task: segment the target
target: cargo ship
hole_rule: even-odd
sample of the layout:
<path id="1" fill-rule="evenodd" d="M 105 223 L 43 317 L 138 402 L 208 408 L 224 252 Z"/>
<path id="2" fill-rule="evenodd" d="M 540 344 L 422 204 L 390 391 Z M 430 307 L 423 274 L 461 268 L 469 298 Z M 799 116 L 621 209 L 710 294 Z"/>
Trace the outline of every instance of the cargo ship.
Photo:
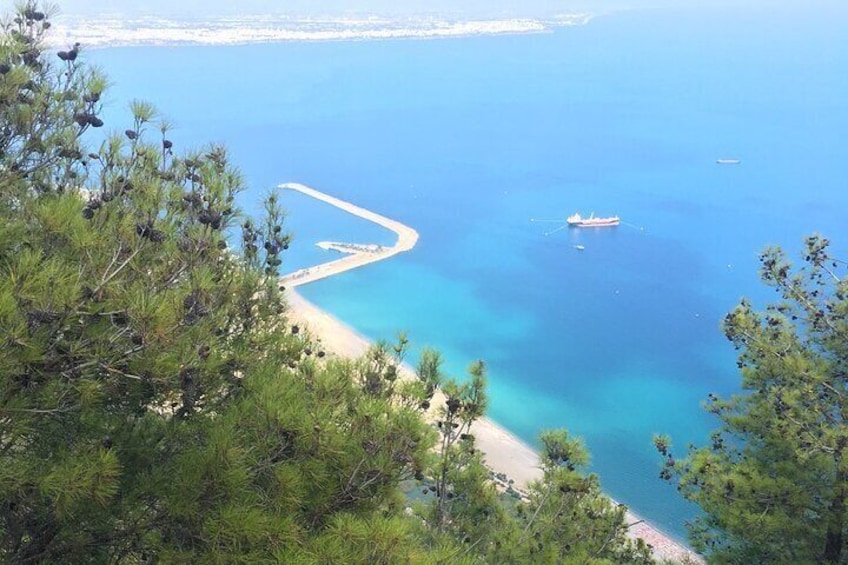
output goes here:
<path id="1" fill-rule="evenodd" d="M 568 217 L 567 220 L 568 225 L 574 227 L 609 227 L 619 225 L 621 219 L 617 216 L 605 217 L 595 217 L 593 212 L 589 217 L 585 218 L 578 212 Z"/>

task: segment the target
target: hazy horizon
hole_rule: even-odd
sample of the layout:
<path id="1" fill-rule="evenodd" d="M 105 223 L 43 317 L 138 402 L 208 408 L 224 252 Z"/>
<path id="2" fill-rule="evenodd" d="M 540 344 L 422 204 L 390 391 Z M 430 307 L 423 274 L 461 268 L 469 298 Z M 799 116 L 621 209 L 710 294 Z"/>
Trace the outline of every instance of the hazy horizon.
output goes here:
<path id="1" fill-rule="evenodd" d="M 244 15 L 338 16 L 365 14 L 400 17 L 434 14 L 449 15 L 459 17 L 544 17 L 576 12 L 598 14 L 621 10 L 698 7 L 706 4 L 699 0 L 529 0 L 523 2 L 518 0 L 421 0 L 399 3 L 389 0 L 320 0 L 243 0 L 237 3 L 223 0 L 148 0 L 141 2 L 130 0 L 63 0 L 55 3 L 61 14 L 71 16 L 88 16 L 96 14 L 119 15 L 130 17 L 149 16 L 191 18 L 211 18 Z M 799 11 L 810 10 L 822 5 L 837 5 L 836 0 L 815 0 L 802 7 L 796 3 L 762 0 L 748 0 L 743 7 L 761 6 L 791 8 Z M 740 8 L 738 0 L 716 0 L 707 4 L 713 7 Z M 9 0 L 2 0 L 3 11 L 8 12 L 15 4 Z"/>
<path id="2" fill-rule="evenodd" d="M 489 1 L 485 0 L 420 0 L 400 3 L 389 0 L 292 0 L 281 2 L 275 0 L 245 0 L 235 3 L 224 0 L 182 0 L 176 2 L 165 0 L 147 0 L 143 3 L 130 0 L 103 0 L 94 4 L 91 0 L 67 0 L 59 3 L 61 13 L 69 15 L 86 15 L 96 13 L 112 13 L 130 15 L 189 16 L 193 17 L 206 16 L 213 17 L 250 14 L 330 15 L 369 14 L 392 16 L 408 16 L 434 14 L 481 17 L 535 17 L 586 11 L 598 12 L 633 7 L 633 0 L 529 0 L 525 2 L 514 0 Z M 669 4 L 667 0 L 639 0 L 638 4 L 647 5 Z"/>

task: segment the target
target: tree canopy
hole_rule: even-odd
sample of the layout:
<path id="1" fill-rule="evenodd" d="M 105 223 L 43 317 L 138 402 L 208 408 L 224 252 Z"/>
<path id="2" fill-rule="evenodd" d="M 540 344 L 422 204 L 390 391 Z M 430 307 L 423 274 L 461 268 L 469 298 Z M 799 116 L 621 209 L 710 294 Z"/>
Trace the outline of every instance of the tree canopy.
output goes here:
<path id="1" fill-rule="evenodd" d="M 130 128 L 103 136 L 97 148 L 86 147 L 87 133 L 105 125 L 99 116 L 105 79 L 83 64 L 79 46 L 51 54 L 41 44 L 50 16 L 28 2 L 4 28 L 0 51 L 0 328 L 0 560 L 15 562 L 217 561 L 232 562 L 326 561 L 321 552 L 339 550 L 343 562 L 401 561 L 408 558 L 402 517 L 397 512 L 400 479 L 412 477 L 424 467 L 432 432 L 398 394 L 363 394 L 356 363 L 318 364 L 308 342 L 290 330 L 275 275 L 288 241 L 276 195 L 269 195 L 263 220 L 242 218 L 234 202 L 244 183 L 221 146 L 177 155 L 151 104 L 134 101 Z M 330 546 L 318 541 L 332 535 L 357 541 Z M 240 227 L 241 249 L 229 250 Z"/>
<path id="2" fill-rule="evenodd" d="M 806 240 L 802 267 L 796 268 L 779 248 L 768 248 L 761 256 L 761 279 L 779 293 L 781 299 L 759 312 L 745 299 L 724 319 L 724 332 L 739 353 L 743 393 L 724 399 L 711 394 L 705 407 L 719 418 L 723 426 L 713 434 L 710 446 L 690 449 L 685 459 L 675 460 L 667 437 L 656 438 L 657 446 L 667 459 L 662 476 L 677 483 L 684 496 L 700 505 L 705 514 L 691 527 L 692 541 L 716 563 L 770 562 L 777 563 L 848 563 L 845 541 L 848 482 L 848 362 L 848 282 L 844 276 L 845 262 L 831 255 L 829 240 L 813 235 Z"/>

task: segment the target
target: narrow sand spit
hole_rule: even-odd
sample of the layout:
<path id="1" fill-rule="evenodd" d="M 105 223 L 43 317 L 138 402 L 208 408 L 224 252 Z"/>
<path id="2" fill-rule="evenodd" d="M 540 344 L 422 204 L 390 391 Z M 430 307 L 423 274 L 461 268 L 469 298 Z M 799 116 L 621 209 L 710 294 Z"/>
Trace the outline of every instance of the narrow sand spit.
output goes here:
<path id="1" fill-rule="evenodd" d="M 356 357 L 364 354 L 370 345 L 369 340 L 333 316 L 317 307 L 296 292 L 295 287 L 375 262 L 412 249 L 418 240 L 418 233 L 408 226 L 301 184 L 289 183 L 279 185 L 280 188 L 295 190 L 387 228 L 398 235 L 398 241 L 392 247 L 378 247 L 374 250 L 362 251 L 353 246 L 345 257 L 292 273 L 281 278 L 281 283 L 286 286 L 290 315 L 320 339 L 327 351 L 342 357 Z M 541 477 L 538 454 L 524 442 L 488 418 L 483 418 L 474 424 L 472 431 L 478 446 L 485 455 L 486 464 L 496 473 L 503 473 L 513 480 L 517 488 L 522 489 L 532 481 Z M 703 563 L 703 559 L 680 543 L 665 534 L 629 510 L 626 517 L 630 536 L 641 538 L 653 547 L 655 558 L 672 560 L 681 563 Z M 408 378 L 416 378 L 411 368 L 404 366 L 401 373 Z"/>

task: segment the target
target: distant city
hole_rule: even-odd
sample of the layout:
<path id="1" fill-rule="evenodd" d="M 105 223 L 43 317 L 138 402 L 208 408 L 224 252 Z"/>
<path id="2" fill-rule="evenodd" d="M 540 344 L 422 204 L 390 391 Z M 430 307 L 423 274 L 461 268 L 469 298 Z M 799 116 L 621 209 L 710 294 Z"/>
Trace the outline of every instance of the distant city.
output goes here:
<path id="1" fill-rule="evenodd" d="M 413 38 L 431 38 L 460 36 L 541 33 L 565 26 L 584 25 L 592 19 L 588 13 L 558 15 L 547 19 L 521 18 L 499 19 L 465 19 L 430 16 L 391 18 L 383 16 L 331 17 L 244 16 L 209 19 L 138 17 L 102 17 L 94 21 L 87 17 L 66 15 L 59 18 L 50 40 L 54 45 L 61 46 L 78 42 L 87 47 L 97 47 L 127 45 L 200 45 L 300 41 L 369 40 Z"/>
<path id="2" fill-rule="evenodd" d="M 225 0 L 100 0 L 94 3 L 90 0 L 59 0 L 58 7 L 62 14 L 73 15 L 136 17 L 153 16 L 178 19 L 183 18 L 199 19 L 251 15 L 264 15 L 309 17 L 322 16 L 347 16 L 371 14 L 395 18 L 438 14 L 466 18 L 504 19 L 520 17 L 545 18 L 557 14 L 590 11 L 597 13 L 609 10 L 631 9 L 635 7 L 654 7 L 658 5 L 673 5 L 672 0 L 408 0 L 401 2 L 390 0 L 289 0 L 282 2 L 276 0 L 241 0 L 237 2 Z"/>

